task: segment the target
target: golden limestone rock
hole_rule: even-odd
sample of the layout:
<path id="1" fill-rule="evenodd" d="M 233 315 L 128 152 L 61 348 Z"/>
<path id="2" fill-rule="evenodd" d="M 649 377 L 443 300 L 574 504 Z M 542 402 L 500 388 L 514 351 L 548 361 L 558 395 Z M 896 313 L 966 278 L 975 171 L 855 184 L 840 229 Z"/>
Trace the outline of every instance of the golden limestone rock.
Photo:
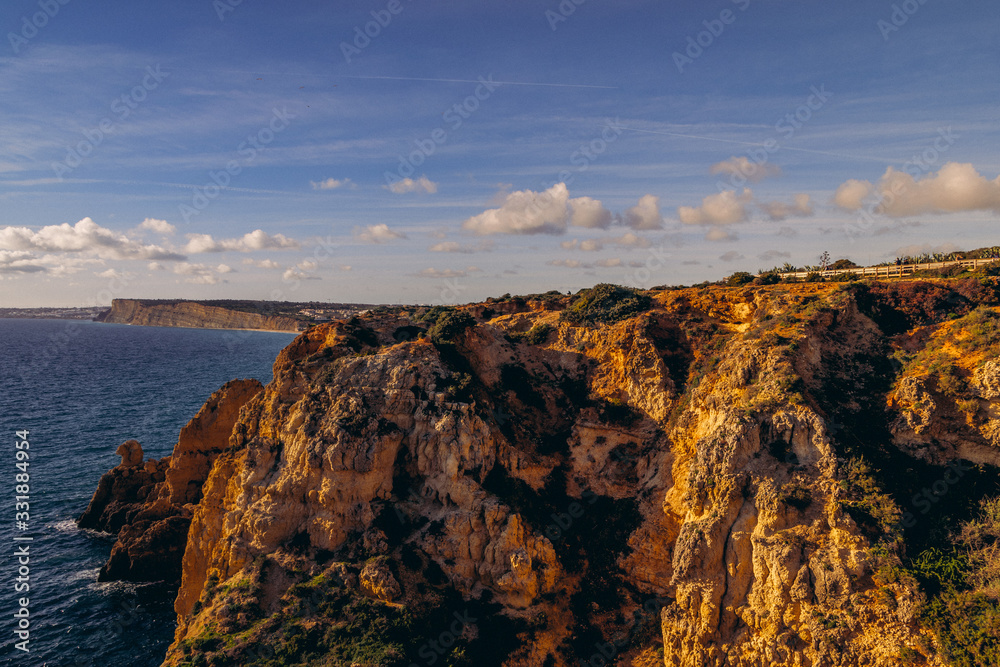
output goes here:
<path id="1" fill-rule="evenodd" d="M 960 457 L 987 465 L 1000 375 L 992 361 L 1000 342 L 952 350 L 968 311 L 914 310 L 876 285 L 780 284 L 771 286 L 709 287 L 638 292 L 603 285 L 570 298 L 559 293 L 497 300 L 460 308 L 392 308 L 308 329 L 279 354 L 272 383 L 251 398 L 207 405 L 186 429 L 146 512 L 190 517 L 176 606 L 178 626 L 164 665 L 193 665 L 200 650 L 208 664 L 429 664 L 446 656 L 484 665 L 566 667 L 580 665 L 703 667 L 895 667 L 908 661 L 943 666 L 941 628 L 928 625 L 920 610 L 937 591 L 907 569 L 932 535 L 957 529 L 996 481 L 996 469 L 954 462 Z M 926 515 L 910 504 L 923 491 L 936 496 Z M 957 370 L 948 373 L 929 355 L 947 355 Z M 379 644 L 368 630 L 377 623 Z"/>

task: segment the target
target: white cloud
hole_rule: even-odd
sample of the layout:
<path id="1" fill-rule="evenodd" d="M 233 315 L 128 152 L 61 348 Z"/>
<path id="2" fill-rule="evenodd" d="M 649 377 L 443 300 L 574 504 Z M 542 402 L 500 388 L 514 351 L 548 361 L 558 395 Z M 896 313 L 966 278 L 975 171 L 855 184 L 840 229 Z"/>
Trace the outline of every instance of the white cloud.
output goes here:
<path id="1" fill-rule="evenodd" d="M 35 256 L 31 252 L 23 251 L 16 251 L 0 250 L 0 274 L 12 274 L 43 273 L 47 271 L 48 267 L 40 264 Z"/>
<path id="2" fill-rule="evenodd" d="M 356 238 L 367 243 L 381 243 L 393 240 L 408 238 L 404 234 L 391 230 L 385 222 L 380 224 L 370 225 L 364 228 L 356 228 L 354 233 Z"/>
<path id="3" fill-rule="evenodd" d="M 245 265 L 251 265 L 260 268 L 270 270 L 275 270 L 280 268 L 280 264 L 272 259 L 256 260 L 250 258 L 245 258 L 241 261 Z"/>
<path id="4" fill-rule="evenodd" d="M 108 259 L 183 260 L 183 256 L 156 245 L 145 245 L 134 241 L 122 234 L 100 226 L 88 217 L 73 225 L 67 223 L 42 227 L 36 232 L 27 227 L 0 227 L 0 250 L 16 250 L 91 254 Z"/>
<path id="5" fill-rule="evenodd" d="M 102 272 L 96 272 L 94 275 L 101 278 L 110 279 L 120 279 L 125 275 L 114 268 L 110 268 Z"/>
<path id="6" fill-rule="evenodd" d="M 728 190 L 705 197 L 700 207 L 690 207 L 682 206 L 678 208 L 678 215 L 681 221 L 686 224 L 713 225 L 722 225 L 738 223 L 747 219 L 747 212 L 746 205 L 753 199 L 750 189 L 744 189 L 741 195 L 734 191 Z"/>
<path id="7" fill-rule="evenodd" d="M 936 173 L 917 180 L 911 175 L 889 167 L 875 188 L 880 201 L 876 211 L 892 217 L 904 217 L 929 213 L 947 213 L 969 211 L 992 211 L 1000 213 L 1000 177 L 990 180 L 978 173 L 972 164 L 948 162 Z"/>
<path id="8" fill-rule="evenodd" d="M 219 264 L 216 268 L 216 273 L 223 274 L 235 272 L 233 268 L 225 264 Z"/>
<path id="9" fill-rule="evenodd" d="M 403 194 L 421 191 L 430 194 L 436 193 L 438 189 L 438 184 L 431 181 L 425 176 L 421 176 L 419 179 L 405 178 L 384 187 L 396 194 Z"/>
<path id="10" fill-rule="evenodd" d="M 162 263 L 158 262 L 150 262 L 147 266 L 149 271 L 161 271 L 167 269 Z"/>
<path id="11" fill-rule="evenodd" d="M 569 193 L 565 183 L 559 183 L 540 193 L 529 190 L 517 191 L 507 194 L 499 208 L 490 209 L 468 219 L 463 224 L 463 228 L 482 235 L 495 234 L 534 234 L 539 233 L 560 234 L 565 231 L 569 216 Z"/>
<path id="12" fill-rule="evenodd" d="M 651 242 L 647 239 L 630 232 L 626 232 L 623 236 L 613 239 L 612 242 L 616 245 L 625 247 L 646 248 L 651 246 Z"/>
<path id="13" fill-rule="evenodd" d="M 329 190 L 336 189 L 347 186 L 351 187 L 355 187 L 350 178 L 340 179 L 329 178 L 320 182 L 310 181 L 311 186 L 315 190 Z"/>
<path id="14" fill-rule="evenodd" d="M 568 201 L 571 209 L 570 225 L 586 228 L 607 228 L 613 220 L 613 215 L 600 201 L 589 197 L 579 197 Z"/>
<path id="15" fill-rule="evenodd" d="M 625 224 L 636 230 L 650 230 L 662 228 L 662 216 L 659 205 L 659 197 L 649 194 L 642 196 L 637 205 L 626 210 L 623 217 Z"/>
<path id="16" fill-rule="evenodd" d="M 706 234 L 705 239 L 711 241 L 728 241 L 737 240 L 738 236 L 727 229 L 719 226 L 712 226 Z"/>
<path id="17" fill-rule="evenodd" d="M 854 179 L 849 179 L 838 187 L 834 195 L 834 204 L 841 208 L 850 211 L 855 211 L 861 209 L 863 205 L 863 200 L 867 198 L 873 191 L 873 186 L 869 181 L 865 181 Z"/>
<path id="18" fill-rule="evenodd" d="M 138 227 L 138 229 L 152 231 L 164 235 L 173 235 L 176 231 L 176 227 L 166 221 L 152 218 L 146 218 Z"/>
<path id="19" fill-rule="evenodd" d="M 431 278 L 451 278 L 466 277 L 468 274 L 482 272 L 479 268 L 474 266 L 470 266 L 463 270 L 457 270 L 449 269 L 439 270 L 435 268 L 428 268 L 423 270 L 416 274 L 418 277 Z"/>
<path id="20" fill-rule="evenodd" d="M 768 177 L 777 176 L 782 173 L 778 166 L 768 163 L 759 164 L 750 160 L 744 156 L 734 156 L 726 160 L 715 164 L 710 167 L 710 173 L 714 175 L 722 174 L 738 177 L 747 181 L 756 183 Z"/>
<path id="21" fill-rule="evenodd" d="M 301 246 L 298 242 L 279 233 L 272 236 L 262 230 L 258 229 L 239 238 L 215 240 L 210 234 L 187 234 L 188 242 L 185 246 L 185 251 L 192 254 L 229 251 L 244 252 L 249 252 L 267 249 L 296 249 Z"/>
<path id="22" fill-rule="evenodd" d="M 553 266 L 560 266 L 568 268 L 577 268 L 584 267 L 585 263 L 572 259 L 556 259 L 552 260 L 548 260 L 547 264 Z"/>
<path id="23" fill-rule="evenodd" d="M 191 284 L 202 284 L 213 285 L 224 281 L 216 274 L 225 272 L 219 270 L 227 265 L 220 265 L 217 267 L 212 267 L 207 265 L 185 262 L 177 263 L 173 268 L 173 272 L 178 275 L 191 276 L 183 282 Z"/>
<path id="24" fill-rule="evenodd" d="M 471 253 L 492 251 L 496 244 L 492 241 L 486 240 L 476 244 L 463 244 L 453 241 L 448 241 L 435 244 L 429 247 L 429 251 L 434 252 L 457 253 L 463 253 L 467 254 Z"/>
<path id="25" fill-rule="evenodd" d="M 551 266 L 556 266 L 573 269 L 581 268 L 585 269 L 602 268 L 612 268 L 622 266 L 622 260 L 619 258 L 609 258 L 588 262 L 584 262 L 573 259 L 558 259 L 550 260 L 546 263 Z"/>
<path id="26" fill-rule="evenodd" d="M 808 217 L 813 215 L 814 211 L 808 194 L 796 194 L 793 198 L 793 203 L 789 204 L 784 202 L 777 201 L 761 203 L 759 206 L 773 221 L 780 221 L 792 216 L 801 217 Z"/>
<path id="27" fill-rule="evenodd" d="M 570 250 L 579 250 L 587 252 L 593 252 L 602 250 L 605 244 L 601 241 L 596 239 L 589 239 L 582 241 L 575 239 L 571 241 L 560 242 L 560 246 L 565 249 Z"/>

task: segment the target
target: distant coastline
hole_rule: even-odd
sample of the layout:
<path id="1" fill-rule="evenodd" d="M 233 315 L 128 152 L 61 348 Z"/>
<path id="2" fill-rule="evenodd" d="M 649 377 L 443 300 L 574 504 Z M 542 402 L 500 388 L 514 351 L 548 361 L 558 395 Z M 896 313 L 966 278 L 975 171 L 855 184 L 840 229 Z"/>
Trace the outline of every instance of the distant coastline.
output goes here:
<path id="1" fill-rule="evenodd" d="M 296 333 L 323 322 L 353 317 L 375 307 L 369 304 L 355 304 L 308 302 L 301 303 L 266 301 L 216 300 L 210 301 L 176 300 L 115 299 L 110 307 L 44 308 L 0 308 L 0 319 L 47 319 L 86 320 L 104 323 L 185 328 L 261 331 Z"/>

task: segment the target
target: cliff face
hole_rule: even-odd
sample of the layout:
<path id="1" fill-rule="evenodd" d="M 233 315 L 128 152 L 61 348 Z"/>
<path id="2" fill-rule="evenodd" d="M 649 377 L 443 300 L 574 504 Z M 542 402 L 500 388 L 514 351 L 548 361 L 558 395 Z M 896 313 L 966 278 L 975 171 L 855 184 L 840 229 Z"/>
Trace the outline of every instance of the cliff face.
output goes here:
<path id="1" fill-rule="evenodd" d="M 997 303 L 995 285 L 986 292 L 945 285 L 941 304 L 915 311 L 896 295 L 868 287 L 800 284 L 765 287 L 688 289 L 586 302 L 508 300 L 441 312 L 402 310 L 312 328 L 286 348 L 275 363 L 274 381 L 245 404 L 226 447 L 193 467 L 208 473 L 199 493 L 182 492 L 192 511 L 177 601 L 178 628 L 164 665 L 207 664 L 451 665 L 820 666 L 947 664 L 961 649 L 925 610 L 956 609 L 935 558 L 982 498 L 1000 493 L 996 466 L 1000 384 L 992 358 L 1000 348 Z M 165 472 L 172 494 L 191 488 Z M 932 488 L 928 512 L 911 499 Z"/>
<path id="2" fill-rule="evenodd" d="M 227 445 L 241 408 L 263 388 L 257 380 L 233 380 L 213 394 L 196 415 L 182 430 L 172 456 L 146 461 L 140 443 L 131 439 L 119 447 L 117 453 L 122 456 L 121 464 L 104 475 L 87 509 L 78 521 L 79 527 L 113 533 L 117 538 L 108 561 L 99 572 L 99 580 L 154 581 L 180 581 L 181 563 L 194 506 L 201 496 L 201 490 L 214 461 Z"/>
<path id="3" fill-rule="evenodd" d="M 296 332 L 302 328 L 301 323 L 290 317 L 270 316 L 189 302 L 170 304 L 146 303 L 140 300 L 122 299 L 113 299 L 111 310 L 98 317 L 99 322 L 154 326 L 224 329 L 246 329 Z"/>

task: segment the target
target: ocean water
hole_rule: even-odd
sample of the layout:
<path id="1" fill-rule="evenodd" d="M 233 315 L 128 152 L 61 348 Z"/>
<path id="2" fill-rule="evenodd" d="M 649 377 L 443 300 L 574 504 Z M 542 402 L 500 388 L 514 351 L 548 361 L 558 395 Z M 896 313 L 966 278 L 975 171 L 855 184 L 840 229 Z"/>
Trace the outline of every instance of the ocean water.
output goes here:
<path id="1" fill-rule="evenodd" d="M 97 583 L 97 571 L 106 560 L 113 542 L 111 537 L 75 528 L 75 519 L 84 511 L 101 475 L 121 461 L 114 450 L 126 439 L 139 439 L 148 458 L 170 455 L 178 434 L 212 392 L 232 378 L 255 378 L 267 384 L 276 354 L 293 339 L 294 334 L 141 327 L 74 321 L 0 319 L 0 554 L 0 636 L 3 646 L 0 665 L 153 667 L 159 665 L 174 632 L 173 593 L 159 584 Z M 30 508 L 26 531 L 18 528 L 15 515 L 17 431 L 29 430 Z M 29 653 L 16 649 L 20 597 L 29 598 Z M 15 592 L 20 566 L 14 553 L 25 544 L 30 550 L 29 592 Z M 33 537 L 31 542 L 14 542 L 14 536 Z"/>

